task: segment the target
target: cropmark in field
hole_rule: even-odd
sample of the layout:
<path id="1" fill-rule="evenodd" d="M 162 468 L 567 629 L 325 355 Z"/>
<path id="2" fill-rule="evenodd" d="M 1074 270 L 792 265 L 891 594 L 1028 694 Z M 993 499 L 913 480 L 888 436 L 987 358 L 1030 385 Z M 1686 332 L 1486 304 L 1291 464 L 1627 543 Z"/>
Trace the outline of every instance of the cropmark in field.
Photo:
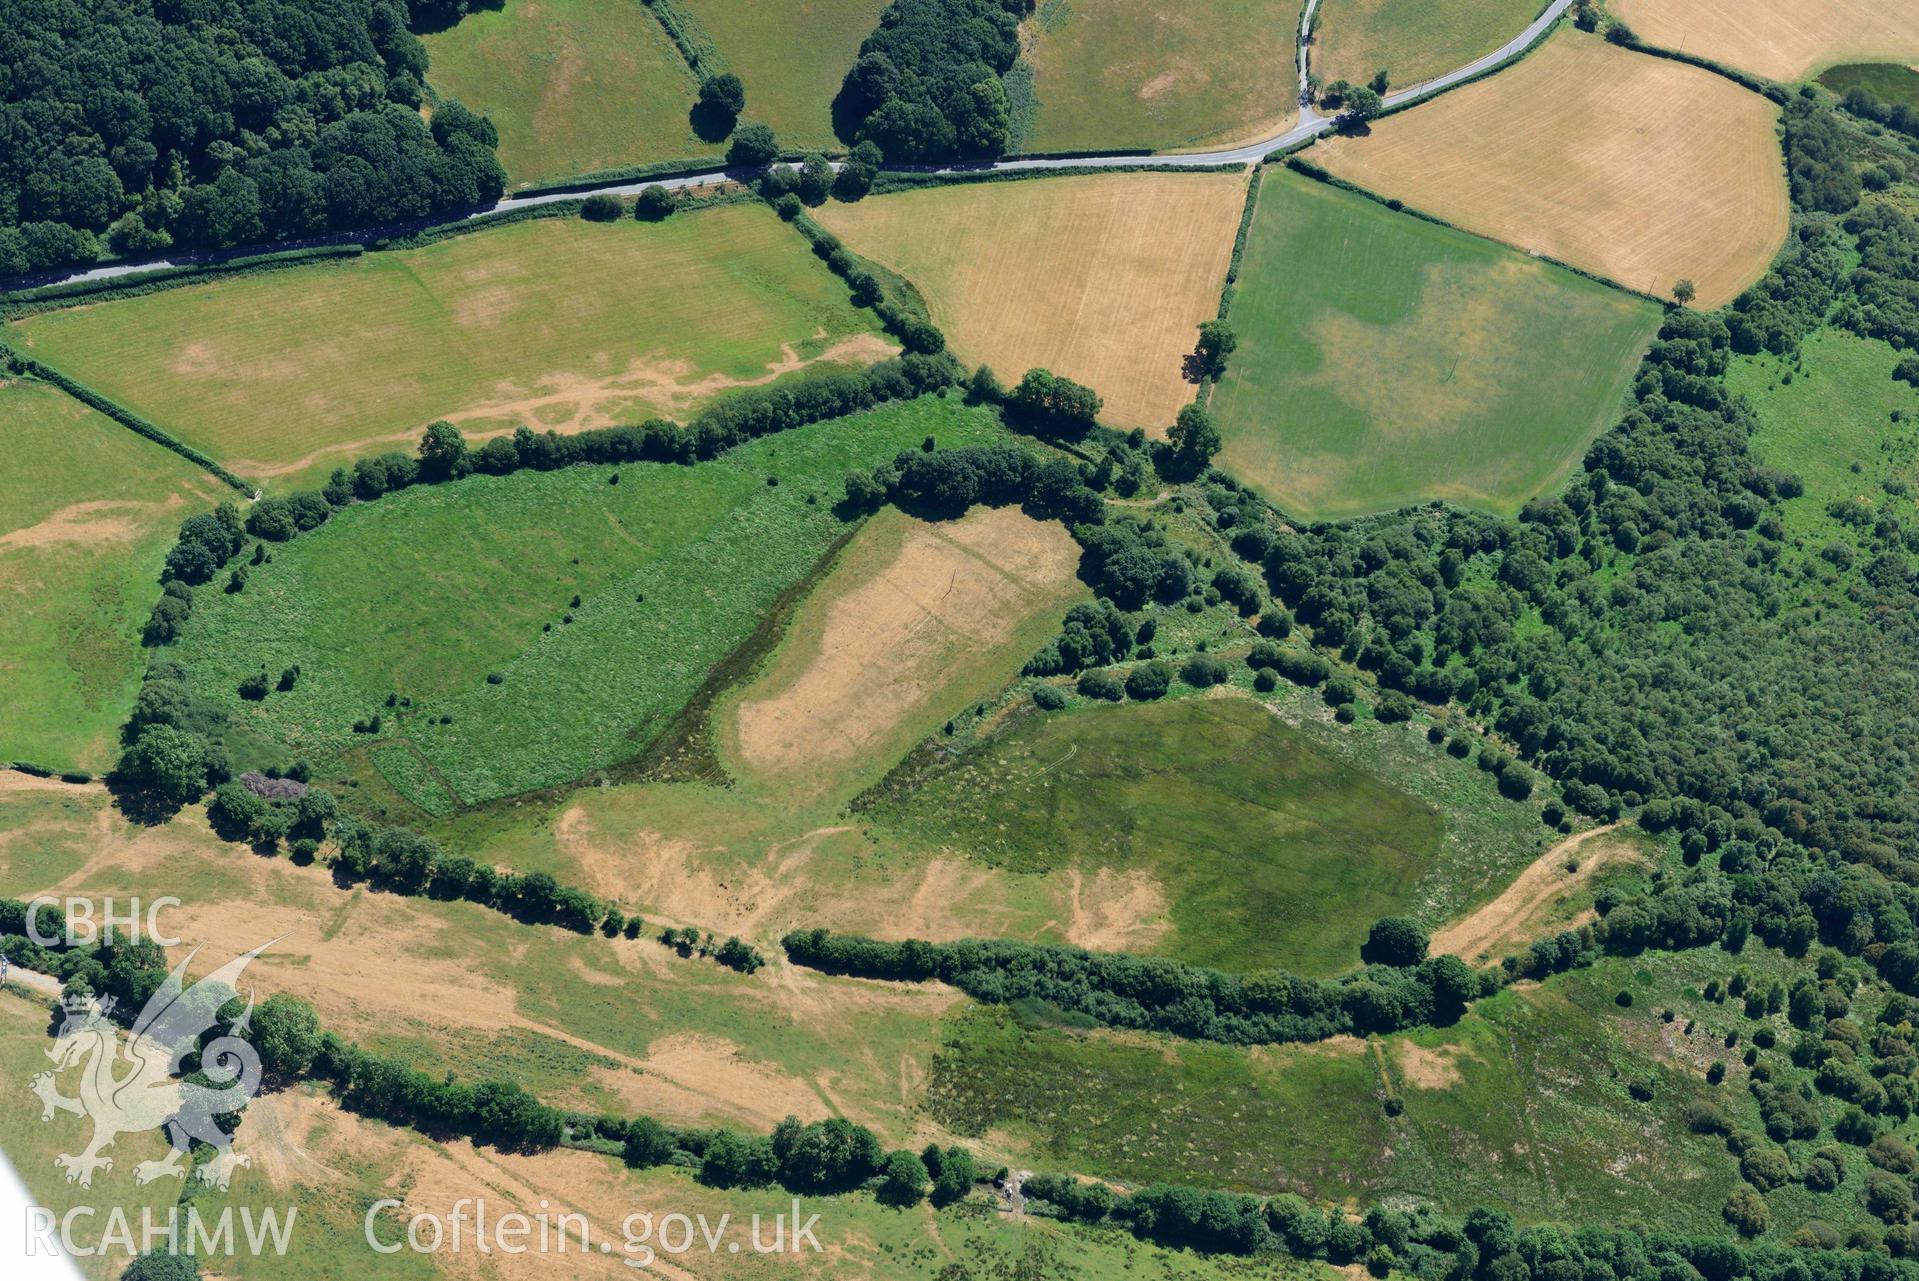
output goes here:
<path id="1" fill-rule="evenodd" d="M 42 383 L 0 381 L 0 437 L 6 441 L 9 463 L 0 479 L 0 760 L 22 760 L 57 769 L 104 770 L 117 755 L 116 732 L 131 707 L 143 665 L 140 632 L 158 590 L 157 573 L 180 520 L 231 493 L 195 466 Z"/>
<path id="2" fill-rule="evenodd" d="M 1340 519 L 1435 498 L 1508 515 L 1564 472 L 1612 417 L 1661 313 L 1649 303 L 1481 238 L 1415 218 L 1281 168 L 1271 168 L 1264 178 L 1229 317 L 1241 339 L 1211 403 L 1224 438 L 1223 464 L 1302 519 Z"/>
<path id="3" fill-rule="evenodd" d="M 1102 422 L 1163 433 L 1194 391 L 1183 375 L 1182 360 L 1194 347 L 1199 322 L 1214 318 L 1248 178 L 1238 173 L 1137 173 L 962 184 L 907 192 L 821 208 L 820 219 L 851 248 L 912 280 L 962 360 L 990 364 L 1010 385 L 1031 367 L 1043 367 L 1092 387 L 1105 398 Z"/>
<path id="4" fill-rule="evenodd" d="M 1007 509 L 982 509 L 958 521 L 927 523 L 887 509 L 865 526 L 797 614 L 779 654 L 721 718 L 720 738 L 745 775 L 791 799 L 826 792 L 850 794 L 876 782 L 915 742 L 1011 678 L 1056 628 L 1068 605 L 1087 594 L 1074 580 L 1080 551 L 1062 526 Z"/>
<path id="5" fill-rule="evenodd" d="M 1761 276 L 1787 234 L 1788 206 L 1773 103 L 1709 71 L 1628 51 L 1568 28 L 1517 64 L 1485 80 L 1375 123 L 1368 135 L 1338 138 L 1311 150 L 1313 160 L 1347 180 L 1476 231 L 1660 297 L 1682 278 L 1694 281 L 1699 308 L 1720 307 Z"/>
<path id="6" fill-rule="evenodd" d="M 474 438 L 520 426 L 568 431 L 687 411 L 734 387 L 763 383 L 818 363 L 866 364 L 891 352 L 872 313 L 854 309 L 843 284 L 765 207 L 741 204 L 677 215 L 659 224 L 546 219 L 460 235 L 417 249 L 370 253 L 350 262 L 273 271 L 27 317 L 13 330 L 28 352 L 135 409 L 242 475 L 282 491 L 320 483 L 332 468 L 366 453 L 410 445 L 426 422 L 447 417 Z"/>
<path id="7" fill-rule="evenodd" d="M 1031 124 L 1019 144 L 1027 152 L 1144 148 L 1163 151 L 1229 145 L 1279 134 L 1298 117 L 1292 68 L 1299 11 L 1297 0 L 1214 0 L 1199 6 L 1169 6 L 1150 0 L 1042 0 L 1024 28 L 1022 66 L 1032 68 Z"/>
<path id="8" fill-rule="evenodd" d="M 428 81 L 435 91 L 489 117 L 500 132 L 499 157 L 513 185 L 525 185 L 619 167 L 716 155 L 720 147 L 694 136 L 689 119 L 698 84 L 658 21 L 639 0 L 506 0 L 502 6 L 474 9 L 448 30 L 424 36 L 430 59 Z"/>
<path id="9" fill-rule="evenodd" d="M 1647 43 L 1708 58 L 1763 76 L 1790 82 L 1840 61 L 1903 60 L 1919 59 L 1919 6 L 1901 0 L 1612 0 L 1609 9 Z"/>

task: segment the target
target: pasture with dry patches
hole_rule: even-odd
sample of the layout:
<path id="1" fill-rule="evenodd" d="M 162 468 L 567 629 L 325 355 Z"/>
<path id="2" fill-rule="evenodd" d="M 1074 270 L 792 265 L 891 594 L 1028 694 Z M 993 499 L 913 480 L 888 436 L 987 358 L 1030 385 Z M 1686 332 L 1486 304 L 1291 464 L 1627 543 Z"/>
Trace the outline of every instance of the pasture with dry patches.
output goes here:
<path id="1" fill-rule="evenodd" d="M 1773 104 L 1717 75 L 1673 61 L 1636 54 L 1567 28 L 1520 62 L 1489 78 L 1373 124 L 1369 135 L 1338 138 L 1314 147 L 1309 158 L 1348 181 L 1533 253 L 1544 254 L 1655 296 L 1665 296 L 1682 277 L 1695 282 L 1699 308 L 1721 307 L 1763 274 L 1786 235 L 1789 210 Z"/>
<path id="2" fill-rule="evenodd" d="M 1919 7 L 1906 0 L 1611 0 L 1607 9 L 1624 22 L 1646 43 L 1704 57 L 1773 79 L 1793 82 L 1841 61 L 1905 61 L 1919 60 Z"/>
<path id="3" fill-rule="evenodd" d="M 139 636 L 157 593 L 159 567 L 181 519 L 233 493 L 187 461 L 41 383 L 0 381 L 0 437 L 6 440 L 10 464 L 0 476 L 0 760 L 25 760 L 53 768 L 104 771 L 118 755 L 116 732 L 130 710 L 144 663 Z"/>
<path id="4" fill-rule="evenodd" d="M 428 83 L 439 93 L 491 118 L 500 135 L 498 154 L 512 185 L 520 186 L 614 168 L 671 160 L 716 157 L 722 147 L 695 136 L 689 116 L 699 85 L 656 18 L 638 0 L 506 0 L 489 8 L 476 7 L 453 26 L 424 37 L 430 60 Z"/>
<path id="5" fill-rule="evenodd" d="M 1141 149 L 1165 151 L 1229 146 L 1282 133 L 1297 117 L 1293 63 L 1299 6 L 1296 0 L 1213 0 L 1197 5 L 1170 6 L 1150 0 L 1042 0 L 1023 28 L 1022 67 L 1032 68 L 1032 123 L 1018 143 L 1023 152 Z"/>
<path id="6" fill-rule="evenodd" d="M 1092 387 L 1104 397 L 1103 423 L 1163 432 L 1195 391 L 1183 376 L 1182 358 L 1193 350 L 1198 323 L 1214 318 L 1248 178 L 1235 173 L 1144 173 L 1080 176 L 944 186 L 822 207 L 818 218 L 855 251 L 907 277 L 923 293 L 933 317 L 963 361 L 991 365 L 1010 386 L 1029 368 L 1043 367 Z"/>
<path id="7" fill-rule="evenodd" d="M 831 105 L 865 38 L 872 32 L 889 0 L 787 0 L 779 6 L 777 20 L 771 22 L 764 0 L 680 0 L 681 6 L 712 41 L 725 68 L 742 78 L 747 104 L 741 119 L 768 124 L 785 147 L 836 148 L 845 145 L 834 137 Z"/>
<path id="8" fill-rule="evenodd" d="M 1224 439 L 1222 464 L 1296 516 L 1313 520 L 1348 518 L 1437 498 L 1508 515 L 1553 484 L 1617 415 L 1622 396 L 1660 319 L 1656 306 L 1484 239 L 1418 219 L 1286 170 L 1266 171 L 1229 316 L 1241 339 L 1211 402 Z"/>
<path id="9" fill-rule="evenodd" d="M 1657 860 L 1657 846 L 1642 830 L 1615 823 L 1578 832 L 1555 845 L 1525 870 L 1494 899 L 1431 934 L 1431 953 L 1456 955 L 1475 965 L 1487 964 L 1591 916 L 1591 884 L 1599 875 L 1644 866 Z"/>
<path id="10" fill-rule="evenodd" d="M 955 522 L 924 523 L 889 508 L 867 524 L 795 616 L 786 641 L 761 675 L 718 718 L 719 737 L 744 777 L 793 801 L 820 794 L 850 795 L 875 783 L 916 742 L 979 698 L 996 692 L 1052 633 L 1069 604 L 1088 595 L 1074 580 L 1081 551 L 1059 523 L 1035 521 L 1014 508 L 981 509 Z"/>
<path id="11" fill-rule="evenodd" d="M 349 262 L 268 272 L 27 317 L 7 335 L 34 356 L 113 397 L 250 479 L 282 491 L 318 483 L 337 465 L 378 449 L 409 446 L 424 424 L 446 417 L 474 436 L 526 426 L 564 431 L 688 412 L 721 392 L 829 363 L 864 365 L 895 350 L 878 336 L 877 318 L 852 306 L 844 286 L 762 205 L 707 209 L 656 224 L 548 218 L 456 236 L 422 248 L 369 254 Z"/>
<path id="12" fill-rule="evenodd" d="M 1536 0 L 1324 0 L 1318 9 L 1309 67 L 1326 84 L 1342 79 L 1357 85 L 1367 84 L 1379 70 L 1388 73 L 1390 89 L 1405 89 L 1467 64 L 1501 46 L 1522 31 L 1542 7 Z"/>

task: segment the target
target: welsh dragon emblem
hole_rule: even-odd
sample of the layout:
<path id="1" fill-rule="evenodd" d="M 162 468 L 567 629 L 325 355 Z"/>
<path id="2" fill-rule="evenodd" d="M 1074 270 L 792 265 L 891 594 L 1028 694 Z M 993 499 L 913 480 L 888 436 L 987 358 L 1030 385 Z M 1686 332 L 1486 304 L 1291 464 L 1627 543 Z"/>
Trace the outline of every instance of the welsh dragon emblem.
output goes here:
<path id="1" fill-rule="evenodd" d="M 141 1185 L 164 1176 L 185 1177 L 192 1142 L 205 1142 L 218 1154 L 196 1171 L 201 1179 L 225 1190 L 235 1169 L 249 1164 L 249 1158 L 233 1150 L 231 1136 L 220 1128 L 215 1118 L 240 1111 L 258 1090 L 262 1071 L 258 1054 L 245 1038 L 254 1005 L 250 994 L 244 1011 L 220 1035 L 202 1044 L 202 1037 L 219 1022 L 219 1010 L 236 995 L 238 979 L 248 964 L 270 946 L 270 942 L 240 956 L 189 986 L 184 980 L 190 953 L 154 992 L 124 1038 L 109 1017 L 115 999 L 70 998 L 63 1003 L 64 1022 L 48 1054 L 55 1068 L 32 1077 L 31 1088 L 43 1103 L 42 1121 L 51 1121 L 63 1111 L 93 1120 L 91 1140 L 80 1154 L 58 1154 L 53 1161 L 70 1182 L 89 1188 L 95 1171 L 112 1169 L 112 1159 L 102 1154 L 120 1136 L 165 1126 L 171 1146 L 165 1159 L 142 1161 L 133 1172 Z M 76 1098 L 59 1093 L 57 1078 L 71 1067 L 80 1069 Z M 198 1069 L 182 1075 L 184 1059 L 197 1054 Z"/>

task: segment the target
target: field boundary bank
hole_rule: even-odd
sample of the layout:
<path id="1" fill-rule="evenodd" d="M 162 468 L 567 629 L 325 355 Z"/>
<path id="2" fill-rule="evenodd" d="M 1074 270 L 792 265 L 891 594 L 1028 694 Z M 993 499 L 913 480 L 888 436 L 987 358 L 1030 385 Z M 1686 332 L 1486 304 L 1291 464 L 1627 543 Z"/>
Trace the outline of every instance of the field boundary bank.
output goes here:
<path id="1" fill-rule="evenodd" d="M 1788 88 L 1777 82 L 1702 56 L 1643 42 L 1636 36 L 1618 43 L 1619 47 L 1648 56 L 1682 63 L 1716 74 L 1783 107 L 1792 95 Z"/>
<path id="2" fill-rule="evenodd" d="M 9 361 L 31 376 L 56 388 L 73 399 L 100 413 L 136 434 L 182 457 L 250 499 L 258 495 L 256 488 L 198 449 L 185 443 L 151 422 L 86 385 L 53 368 L 22 354 L 10 347 L 0 343 L 0 360 Z"/>
<path id="3" fill-rule="evenodd" d="M 693 17 L 678 6 L 674 0 L 628 0 L 644 7 L 663 30 L 690 72 L 698 82 L 728 71 L 726 59 L 716 44 Z"/>
<path id="4" fill-rule="evenodd" d="M 1566 271 L 1595 283 L 1661 306 L 1669 310 L 1674 306 L 1671 300 L 1632 287 L 1592 270 L 1580 267 L 1550 255 L 1525 249 L 1498 238 L 1457 225 L 1449 220 L 1393 197 L 1387 197 L 1336 175 L 1295 154 L 1283 162 L 1286 168 L 1307 178 L 1374 202 L 1393 212 L 1408 215 L 1422 221 L 1466 235 Z"/>

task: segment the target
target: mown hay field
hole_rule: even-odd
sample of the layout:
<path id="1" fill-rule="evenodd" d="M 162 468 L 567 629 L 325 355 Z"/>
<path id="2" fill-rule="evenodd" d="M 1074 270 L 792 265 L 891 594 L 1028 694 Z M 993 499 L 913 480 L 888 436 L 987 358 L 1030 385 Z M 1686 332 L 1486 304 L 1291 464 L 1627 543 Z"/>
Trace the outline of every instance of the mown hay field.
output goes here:
<path id="1" fill-rule="evenodd" d="M 1089 594 L 1075 579 L 1080 550 L 1059 523 L 1035 521 L 1015 508 L 978 510 L 958 521 L 927 523 L 888 508 L 863 528 L 795 616 L 786 639 L 766 668 L 718 718 L 718 736 L 741 774 L 793 801 L 824 793 L 851 795 L 875 783 L 917 742 L 981 697 L 995 693 L 1055 630 L 1068 606 Z"/>
<path id="2" fill-rule="evenodd" d="M 1391 89 L 1406 89 L 1471 62 L 1517 37 L 1543 6 L 1536 0 L 1326 0 L 1319 6 L 1310 66 L 1326 85 L 1341 79 L 1365 85 L 1381 70 L 1387 71 Z"/>
<path id="3" fill-rule="evenodd" d="M 1789 211 L 1783 164 L 1775 131 L 1777 107 L 1718 75 L 1680 63 L 1636 54 L 1567 28 L 1502 73 L 1373 124 L 1369 135 L 1340 138 L 1312 149 L 1311 158 L 1341 177 L 1475 231 L 1662 297 L 1683 277 L 1695 282 L 1699 308 L 1720 307 L 1763 274 L 1786 235 Z"/>
<path id="4" fill-rule="evenodd" d="M 1279 134 L 1297 118 L 1294 40 L 1301 8 L 1296 0 L 1213 0 L 1201 5 L 1171 6 L 1148 0 L 1042 0 L 1024 28 L 1022 63 L 1031 67 L 1033 106 L 1020 149 L 1031 152 L 1137 148 L 1172 150 L 1238 143 Z"/>
<path id="5" fill-rule="evenodd" d="M 369 254 L 345 263 L 273 271 L 26 317 L 9 334 L 32 354 L 134 409 L 248 478 L 280 491 L 317 483 L 334 467 L 366 453 L 408 443 L 427 422 L 447 417 L 475 436 L 523 425 L 567 431 L 664 414 L 679 415 L 732 387 L 761 383 L 821 360 L 865 364 L 890 352 L 871 313 L 854 309 L 844 287 L 768 209 L 744 204 L 704 210 L 654 224 L 543 219 L 453 237 L 418 249 Z"/>
<path id="6" fill-rule="evenodd" d="M 1919 58 L 1919 8 L 1906 0 L 1613 0 L 1608 8 L 1647 43 L 1709 58 L 1760 75 L 1789 82 L 1841 61 L 1904 60 Z"/>
<path id="7" fill-rule="evenodd" d="M 1101 421 L 1120 427 L 1141 426 L 1161 434 L 1193 394 L 1181 364 L 1196 342 L 1198 323 L 1214 318 L 1248 179 L 1243 173 L 1131 173 L 964 184 L 913 191 L 822 207 L 818 218 L 852 249 L 907 277 L 918 289 L 959 357 L 991 365 L 1010 386 L 1029 368 L 1042 367 L 1095 388 L 1105 399 Z"/>
<path id="8" fill-rule="evenodd" d="M 1484 239 L 1396 212 L 1368 199 L 1275 167 L 1264 178 L 1230 314 L 1241 341 L 1211 402 L 1224 439 L 1223 465 L 1304 520 L 1340 519 L 1437 498 L 1507 515 L 1556 480 L 1611 418 L 1661 315 L 1654 305 Z"/>
<path id="9" fill-rule="evenodd" d="M 1437 809 L 1356 768 L 1320 752 L 1255 701 L 1238 698 L 1208 698 L 1027 716 L 875 816 L 878 826 L 1016 874 L 1077 870 L 1090 881 L 1101 869 L 1151 878 L 1169 907 L 1172 931 L 1151 950 L 1240 972 L 1276 966 L 1322 974 L 1352 965 L 1372 920 L 1412 908 L 1413 888 L 1438 857 L 1445 820 Z"/>
<path id="10" fill-rule="evenodd" d="M 640 754 L 701 686 L 711 668 L 757 631 L 778 597 L 806 577 L 849 526 L 833 511 L 848 470 L 873 466 L 934 433 L 954 445 L 988 439 L 1001 430 L 992 413 L 929 398 L 759 439 L 708 463 L 576 467 L 420 487 L 343 511 L 327 525 L 277 549 L 239 593 L 203 592 L 178 650 L 202 696 L 228 713 L 238 756 L 335 762 L 364 746 L 387 781 L 429 813 L 559 784 Z M 237 683 L 263 668 L 274 676 L 297 663 L 297 687 L 251 703 L 237 697 Z M 380 713 L 378 733 L 354 732 L 353 724 Z M 388 707 L 389 693 L 412 701 Z"/>
<path id="11" fill-rule="evenodd" d="M 423 37 L 431 60 L 427 79 L 434 90 L 490 117 L 500 132 L 499 155 L 513 186 L 549 181 L 622 166 L 715 156 L 721 148 L 694 135 L 688 118 L 699 86 L 657 20 L 639 0 L 505 0 L 504 7 L 474 10 L 449 29 Z"/>
<path id="12" fill-rule="evenodd" d="M 98 771 L 110 767 L 118 753 L 116 732 L 130 709 L 144 663 L 139 634 L 159 590 L 157 573 L 180 520 L 225 496 L 238 497 L 195 466 L 42 383 L 0 381 L 0 437 L 6 441 L 10 463 L 0 478 L 0 760 L 23 760 L 54 768 Z"/>
<path id="13" fill-rule="evenodd" d="M 840 145 L 834 135 L 831 105 L 864 40 L 874 29 L 889 0 L 787 0 L 772 14 L 763 0 L 680 0 L 680 4 L 712 41 L 725 68 L 742 79 L 748 101 L 741 120 L 768 124 L 784 146 L 824 149 Z"/>

